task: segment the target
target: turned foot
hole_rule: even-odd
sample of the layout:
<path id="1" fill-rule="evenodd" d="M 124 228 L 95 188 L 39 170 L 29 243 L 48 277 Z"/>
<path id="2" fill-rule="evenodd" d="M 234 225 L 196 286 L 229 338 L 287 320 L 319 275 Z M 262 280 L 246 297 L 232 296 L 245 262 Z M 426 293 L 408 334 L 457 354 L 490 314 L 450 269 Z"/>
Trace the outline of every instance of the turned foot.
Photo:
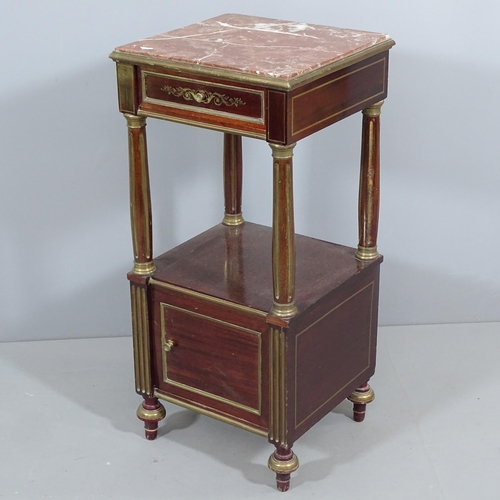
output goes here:
<path id="1" fill-rule="evenodd" d="M 146 439 L 153 440 L 157 438 L 158 422 L 164 418 L 166 414 L 165 408 L 159 402 L 157 398 L 145 398 L 143 402 L 138 408 L 137 413 L 138 418 L 144 422 L 145 434 Z"/>
<path id="2" fill-rule="evenodd" d="M 269 468 L 276 473 L 277 489 L 282 492 L 289 490 L 291 473 L 297 470 L 299 466 L 298 458 L 291 450 L 291 449 L 280 448 L 276 449 L 269 459 L 268 464 Z"/>
<path id="3" fill-rule="evenodd" d="M 364 420 L 366 412 L 366 405 L 374 400 L 375 396 L 373 389 L 369 385 L 367 382 L 353 392 L 348 398 L 352 402 L 354 407 L 353 412 L 353 417 L 354 421 L 358 422 L 362 422 Z"/>

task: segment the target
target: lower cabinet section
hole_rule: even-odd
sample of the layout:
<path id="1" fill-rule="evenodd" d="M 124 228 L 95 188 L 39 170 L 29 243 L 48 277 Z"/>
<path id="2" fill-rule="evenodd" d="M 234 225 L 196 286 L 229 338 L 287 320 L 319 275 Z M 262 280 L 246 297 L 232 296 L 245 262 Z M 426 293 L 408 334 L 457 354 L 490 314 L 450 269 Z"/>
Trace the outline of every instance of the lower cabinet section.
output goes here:
<path id="1" fill-rule="evenodd" d="M 369 379 L 375 369 L 379 265 L 374 265 L 341 284 L 290 320 L 277 322 L 265 312 L 152 279 L 148 288 L 152 327 L 152 365 L 155 394 L 159 397 L 266 436 L 277 445 L 289 445 Z"/>

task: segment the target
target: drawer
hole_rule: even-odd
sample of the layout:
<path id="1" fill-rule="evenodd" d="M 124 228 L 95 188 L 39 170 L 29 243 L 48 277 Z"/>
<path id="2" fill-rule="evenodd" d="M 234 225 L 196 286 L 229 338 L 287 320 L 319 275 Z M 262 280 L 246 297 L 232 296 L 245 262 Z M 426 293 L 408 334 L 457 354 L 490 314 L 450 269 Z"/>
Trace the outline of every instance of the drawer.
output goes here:
<path id="1" fill-rule="evenodd" d="M 209 82 L 201 79 L 187 78 L 143 70 L 141 74 L 142 92 L 142 102 L 157 105 L 175 110 L 187 111 L 220 117 L 225 117 L 248 122 L 264 124 L 264 90 L 244 88 L 229 84 Z"/>

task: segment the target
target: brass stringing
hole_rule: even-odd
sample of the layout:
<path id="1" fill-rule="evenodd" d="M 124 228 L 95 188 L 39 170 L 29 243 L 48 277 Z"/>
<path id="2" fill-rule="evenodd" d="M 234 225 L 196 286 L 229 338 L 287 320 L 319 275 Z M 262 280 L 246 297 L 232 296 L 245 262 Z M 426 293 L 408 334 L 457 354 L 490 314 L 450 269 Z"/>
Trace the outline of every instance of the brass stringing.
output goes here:
<path id="1" fill-rule="evenodd" d="M 175 88 L 166 84 L 161 90 L 177 97 L 181 97 L 186 100 L 190 101 L 193 100 L 199 103 L 209 104 L 213 101 L 214 104 L 218 106 L 224 105 L 229 106 L 243 106 L 246 104 L 240 97 L 229 97 L 223 94 L 220 94 L 216 92 L 209 92 L 202 90 L 196 90 L 180 87 Z"/>
<path id="2" fill-rule="evenodd" d="M 270 365 L 269 382 L 269 393 L 270 397 L 269 414 L 269 437 L 270 441 L 286 446 L 286 415 L 285 392 L 285 335 L 283 330 L 272 328 L 270 329 L 269 352 Z"/>
<path id="3" fill-rule="evenodd" d="M 146 295 L 146 289 L 132 285 L 131 290 L 132 313 L 133 335 L 134 361 L 136 392 L 146 395 L 151 395 L 150 364 L 150 356 L 148 323 L 148 315 Z"/>

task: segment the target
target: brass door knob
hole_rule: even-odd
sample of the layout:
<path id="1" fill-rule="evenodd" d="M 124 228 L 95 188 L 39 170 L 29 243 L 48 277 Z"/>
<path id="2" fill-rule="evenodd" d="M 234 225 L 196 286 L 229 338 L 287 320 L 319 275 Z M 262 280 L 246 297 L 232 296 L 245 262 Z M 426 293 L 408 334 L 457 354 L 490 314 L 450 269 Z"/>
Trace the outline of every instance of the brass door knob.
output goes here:
<path id="1" fill-rule="evenodd" d="M 173 340 L 166 340 L 163 347 L 166 352 L 170 352 L 172 349 L 176 344 Z"/>

